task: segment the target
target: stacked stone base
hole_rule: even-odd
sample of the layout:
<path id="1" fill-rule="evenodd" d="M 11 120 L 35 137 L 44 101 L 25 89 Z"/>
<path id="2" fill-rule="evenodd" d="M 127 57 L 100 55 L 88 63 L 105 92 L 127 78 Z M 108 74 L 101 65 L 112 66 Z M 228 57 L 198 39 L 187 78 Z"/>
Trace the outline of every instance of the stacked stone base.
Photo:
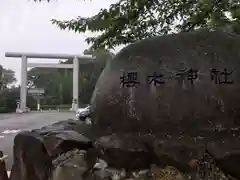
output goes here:
<path id="1" fill-rule="evenodd" d="M 177 133 L 167 136 L 163 134 L 130 134 L 98 133 L 97 129 L 90 125 L 84 125 L 76 121 L 69 120 L 57 123 L 39 130 L 19 133 L 15 138 L 14 143 L 14 166 L 13 164 L 10 180 L 95 180 L 104 180 L 106 179 L 119 180 L 123 179 L 148 180 L 186 180 L 184 179 L 208 180 L 212 179 L 221 180 L 239 178 L 238 164 L 240 159 L 239 134 L 238 129 L 234 128 L 234 136 L 232 136 L 233 132 L 225 129 L 217 132 L 214 129 L 210 132 L 200 133 L 205 136 L 192 136 L 184 134 L 180 137 Z"/>
<path id="2" fill-rule="evenodd" d="M 88 167 L 87 162 L 86 156 L 87 152 L 79 150 L 73 150 L 62 155 L 56 159 L 54 163 L 61 161 L 58 165 L 58 162 L 53 171 L 53 176 L 52 180 L 64 180 L 68 179 L 75 180 L 79 180 L 83 179 L 90 180 L 103 180 L 107 179 L 116 180 L 188 180 L 189 179 L 204 180 L 206 179 L 223 180 L 233 179 L 227 176 L 217 167 L 212 158 L 209 159 L 209 155 L 207 153 L 202 160 L 199 161 L 199 166 L 194 173 L 184 173 L 175 167 L 172 166 L 160 167 L 155 164 L 151 164 L 150 168 L 139 170 L 134 170 L 127 172 L 125 168 L 119 169 L 115 169 L 111 167 L 104 161 L 100 159 L 96 159 L 96 164 L 90 168 Z"/>

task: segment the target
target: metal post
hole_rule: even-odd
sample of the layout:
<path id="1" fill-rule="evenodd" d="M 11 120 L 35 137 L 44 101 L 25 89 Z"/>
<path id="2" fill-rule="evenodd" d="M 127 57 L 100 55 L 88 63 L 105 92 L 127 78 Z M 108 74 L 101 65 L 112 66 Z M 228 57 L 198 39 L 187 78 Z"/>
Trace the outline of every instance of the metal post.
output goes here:
<path id="1" fill-rule="evenodd" d="M 78 86 L 79 70 L 79 62 L 77 57 L 75 56 L 73 60 L 73 99 L 72 110 L 75 111 L 78 109 Z"/>
<path id="2" fill-rule="evenodd" d="M 37 100 L 37 111 L 40 111 L 40 97 L 38 95 Z"/>
<path id="3" fill-rule="evenodd" d="M 26 112 L 27 108 L 26 110 L 26 104 L 27 88 L 27 58 L 26 56 L 22 56 L 21 67 L 21 83 L 20 98 L 20 108 L 21 112 Z"/>

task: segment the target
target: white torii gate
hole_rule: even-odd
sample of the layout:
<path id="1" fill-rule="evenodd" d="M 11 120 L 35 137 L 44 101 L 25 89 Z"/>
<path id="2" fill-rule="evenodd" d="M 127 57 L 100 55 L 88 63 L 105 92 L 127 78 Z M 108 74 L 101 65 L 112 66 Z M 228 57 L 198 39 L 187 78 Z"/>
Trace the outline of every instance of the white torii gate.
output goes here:
<path id="1" fill-rule="evenodd" d="M 78 107 L 78 85 L 79 63 L 82 64 L 91 63 L 95 62 L 95 58 L 91 56 L 72 55 L 66 54 L 49 54 L 29 53 L 28 53 L 6 52 L 4 57 L 18 58 L 22 58 L 21 63 L 21 80 L 20 101 L 20 108 L 21 112 L 26 112 L 27 110 L 26 102 L 27 90 L 27 68 L 30 67 L 36 67 L 57 68 L 68 68 L 73 69 L 73 97 L 72 110 L 76 111 Z M 34 58 L 55 59 L 73 59 L 73 64 L 59 64 L 39 63 L 28 63 L 28 58 Z M 81 60 L 81 62 L 78 61 Z"/>

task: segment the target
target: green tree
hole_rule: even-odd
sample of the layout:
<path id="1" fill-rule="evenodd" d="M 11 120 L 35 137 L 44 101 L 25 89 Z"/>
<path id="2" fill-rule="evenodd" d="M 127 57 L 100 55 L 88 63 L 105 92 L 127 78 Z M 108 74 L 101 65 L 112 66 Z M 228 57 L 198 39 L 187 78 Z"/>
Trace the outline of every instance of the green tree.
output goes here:
<path id="1" fill-rule="evenodd" d="M 0 65 L 0 89 L 2 89 L 3 84 L 1 80 L 2 79 L 3 69 L 2 65 Z"/>
<path id="2" fill-rule="evenodd" d="M 32 68 L 28 73 L 28 87 L 45 88 L 45 93 L 43 101 L 42 99 L 43 104 L 53 105 L 66 104 L 71 104 L 72 102 L 73 73 L 71 69 L 64 69 L 44 68 L 40 68 Z M 97 81 L 101 73 L 105 66 L 106 62 L 112 58 L 114 54 L 109 51 L 103 50 L 85 50 L 84 53 L 85 54 L 91 55 L 96 57 L 96 63 L 82 64 L 79 65 L 79 100 L 80 104 L 84 104 L 89 103 L 91 96 Z M 68 60 L 60 63 L 71 64 L 74 62 L 72 60 Z"/>
<path id="3" fill-rule="evenodd" d="M 143 39 L 155 36 L 172 33 L 174 32 L 189 31 L 200 28 L 207 28 L 214 29 L 219 28 L 240 34 L 240 0 L 118 0 L 118 3 L 113 4 L 107 9 L 102 9 L 95 15 L 91 17 L 78 17 L 72 20 L 60 21 L 53 18 L 52 23 L 58 26 L 59 28 L 72 30 L 76 32 L 84 32 L 88 31 L 93 32 L 100 32 L 100 35 L 89 37 L 85 40 L 92 44 L 92 48 L 113 48 L 116 46 L 123 44 L 128 44 Z M 34 0 L 38 2 L 42 0 Z"/>
<path id="4" fill-rule="evenodd" d="M 0 113 L 4 113 L 15 112 L 17 107 L 17 100 L 21 99 L 20 98 L 20 87 L 21 86 L 9 89 L 5 89 L 1 91 L 0 92 Z M 36 109 L 36 101 L 32 96 L 28 96 L 27 99 L 27 103 L 29 108 L 37 110 Z"/>
<path id="5" fill-rule="evenodd" d="M 113 53 L 107 50 L 101 49 L 94 50 L 90 49 L 88 49 L 84 51 L 85 56 L 86 55 L 91 55 L 95 57 L 97 62 L 93 63 L 85 64 L 80 64 L 79 67 L 79 102 L 83 104 L 89 103 L 89 101 L 91 97 L 97 81 L 106 64 L 107 61 L 113 59 L 111 58 L 115 55 Z M 69 72 L 69 77 L 68 81 L 66 80 L 71 88 L 71 92 L 67 93 L 69 98 L 70 93 L 72 93 L 72 71 Z M 63 63 L 67 63 L 71 64 L 73 60 L 69 60 Z M 71 86 L 70 85 L 71 82 Z"/>
<path id="6" fill-rule="evenodd" d="M 15 72 L 9 69 L 4 69 L 0 64 L 0 90 L 3 90 L 7 88 L 7 86 L 15 82 L 16 82 L 15 73 Z"/>
<path id="7" fill-rule="evenodd" d="M 60 93 L 61 89 L 60 85 L 62 82 L 62 77 L 58 70 L 59 69 L 49 68 L 42 68 L 36 67 L 38 68 L 32 68 L 28 73 L 28 87 L 33 88 L 43 88 L 45 91 L 45 103 L 48 104 L 54 104 L 56 105 L 61 103 L 61 98 Z"/>

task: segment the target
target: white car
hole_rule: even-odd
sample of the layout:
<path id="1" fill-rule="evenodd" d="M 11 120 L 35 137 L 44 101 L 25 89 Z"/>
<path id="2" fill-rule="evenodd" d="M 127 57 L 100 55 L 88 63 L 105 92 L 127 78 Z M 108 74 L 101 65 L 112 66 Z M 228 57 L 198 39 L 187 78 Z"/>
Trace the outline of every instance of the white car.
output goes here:
<path id="1" fill-rule="evenodd" d="M 90 106 L 88 106 L 84 108 L 79 108 L 76 113 L 76 118 L 81 121 L 88 123 L 92 122 L 91 121 L 90 116 L 91 111 L 90 110 Z M 91 122 L 88 122 L 89 121 Z"/>

